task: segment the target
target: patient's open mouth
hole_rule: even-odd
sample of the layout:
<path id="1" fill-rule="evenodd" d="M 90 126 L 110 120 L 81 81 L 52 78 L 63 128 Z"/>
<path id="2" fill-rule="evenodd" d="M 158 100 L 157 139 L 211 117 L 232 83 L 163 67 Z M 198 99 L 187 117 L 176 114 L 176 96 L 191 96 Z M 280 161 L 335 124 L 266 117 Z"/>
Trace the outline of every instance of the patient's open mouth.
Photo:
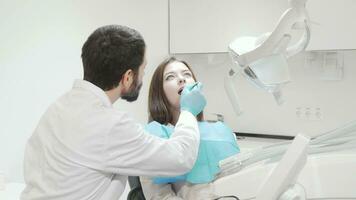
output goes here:
<path id="1" fill-rule="evenodd" d="M 183 90 L 183 88 L 181 88 L 182 89 L 179 89 L 178 93 L 180 96 Z"/>

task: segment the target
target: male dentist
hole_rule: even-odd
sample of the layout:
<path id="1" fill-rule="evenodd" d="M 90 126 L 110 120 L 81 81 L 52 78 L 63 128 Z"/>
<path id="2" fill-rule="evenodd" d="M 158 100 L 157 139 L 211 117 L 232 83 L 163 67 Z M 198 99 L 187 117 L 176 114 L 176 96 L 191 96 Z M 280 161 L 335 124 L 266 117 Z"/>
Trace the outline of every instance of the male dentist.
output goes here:
<path id="1" fill-rule="evenodd" d="M 99 28 L 92 33 L 82 47 L 82 59 L 84 70 L 84 79 L 74 81 L 72 89 L 54 102 L 43 115 L 27 144 L 24 163 L 24 171 L 26 186 L 21 196 L 21 200 L 118 200 L 124 190 L 128 175 L 143 176 L 174 176 L 183 174 L 191 169 L 196 159 L 200 139 L 197 123 L 195 116 L 202 111 L 206 104 L 206 100 L 202 94 L 199 87 L 186 87 L 181 98 L 181 113 L 173 135 L 170 139 L 163 139 L 150 135 L 126 113 L 113 107 L 113 103 L 121 98 L 130 102 L 135 101 L 139 94 L 146 64 L 145 52 L 146 48 L 145 42 L 139 32 L 126 26 L 114 25 L 107 25 Z"/>

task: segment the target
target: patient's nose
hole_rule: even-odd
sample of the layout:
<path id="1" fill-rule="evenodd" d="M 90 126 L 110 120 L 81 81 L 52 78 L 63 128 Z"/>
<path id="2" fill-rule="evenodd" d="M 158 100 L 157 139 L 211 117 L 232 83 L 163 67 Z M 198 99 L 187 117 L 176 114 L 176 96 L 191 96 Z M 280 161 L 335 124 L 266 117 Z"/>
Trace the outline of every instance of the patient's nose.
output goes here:
<path id="1" fill-rule="evenodd" d="M 182 84 L 180 83 L 185 83 L 186 81 L 184 77 L 182 76 L 180 76 L 178 82 L 178 83 Z"/>

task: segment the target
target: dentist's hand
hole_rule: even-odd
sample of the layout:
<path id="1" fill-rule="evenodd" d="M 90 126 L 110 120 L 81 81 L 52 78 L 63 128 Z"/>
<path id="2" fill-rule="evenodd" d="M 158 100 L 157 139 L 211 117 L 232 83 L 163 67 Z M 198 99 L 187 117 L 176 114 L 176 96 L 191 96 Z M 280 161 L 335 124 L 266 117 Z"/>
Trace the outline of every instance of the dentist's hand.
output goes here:
<path id="1" fill-rule="evenodd" d="M 184 88 L 181 94 L 180 102 L 180 106 L 181 110 L 185 110 L 190 112 L 195 116 L 197 116 L 203 110 L 206 105 L 206 100 L 201 91 L 203 85 L 199 82 L 195 82 L 197 83 L 186 85 Z"/>

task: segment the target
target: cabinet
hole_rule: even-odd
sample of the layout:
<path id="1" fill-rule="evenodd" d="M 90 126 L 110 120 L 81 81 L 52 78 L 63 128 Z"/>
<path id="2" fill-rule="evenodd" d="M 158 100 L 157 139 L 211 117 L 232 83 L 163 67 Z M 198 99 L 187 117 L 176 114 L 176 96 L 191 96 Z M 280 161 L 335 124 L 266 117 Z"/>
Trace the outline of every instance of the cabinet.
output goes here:
<path id="1" fill-rule="evenodd" d="M 284 11 L 288 8 L 288 0 L 169 0 L 169 45 L 170 53 L 213 53 L 226 52 L 228 44 L 237 37 L 246 36 L 258 36 L 263 33 L 271 31 Z M 311 40 L 307 49 L 308 50 L 352 49 L 356 49 L 356 19 L 356 11 L 356 0 L 310 0 L 306 2 L 310 17 L 313 22 L 311 29 L 312 33 Z"/>
<path id="2" fill-rule="evenodd" d="M 309 44 L 307 50 L 339 50 L 356 49 L 356 0 L 309 0 L 307 3 L 307 8 L 309 11 L 309 15 L 312 22 L 311 39 Z"/>

